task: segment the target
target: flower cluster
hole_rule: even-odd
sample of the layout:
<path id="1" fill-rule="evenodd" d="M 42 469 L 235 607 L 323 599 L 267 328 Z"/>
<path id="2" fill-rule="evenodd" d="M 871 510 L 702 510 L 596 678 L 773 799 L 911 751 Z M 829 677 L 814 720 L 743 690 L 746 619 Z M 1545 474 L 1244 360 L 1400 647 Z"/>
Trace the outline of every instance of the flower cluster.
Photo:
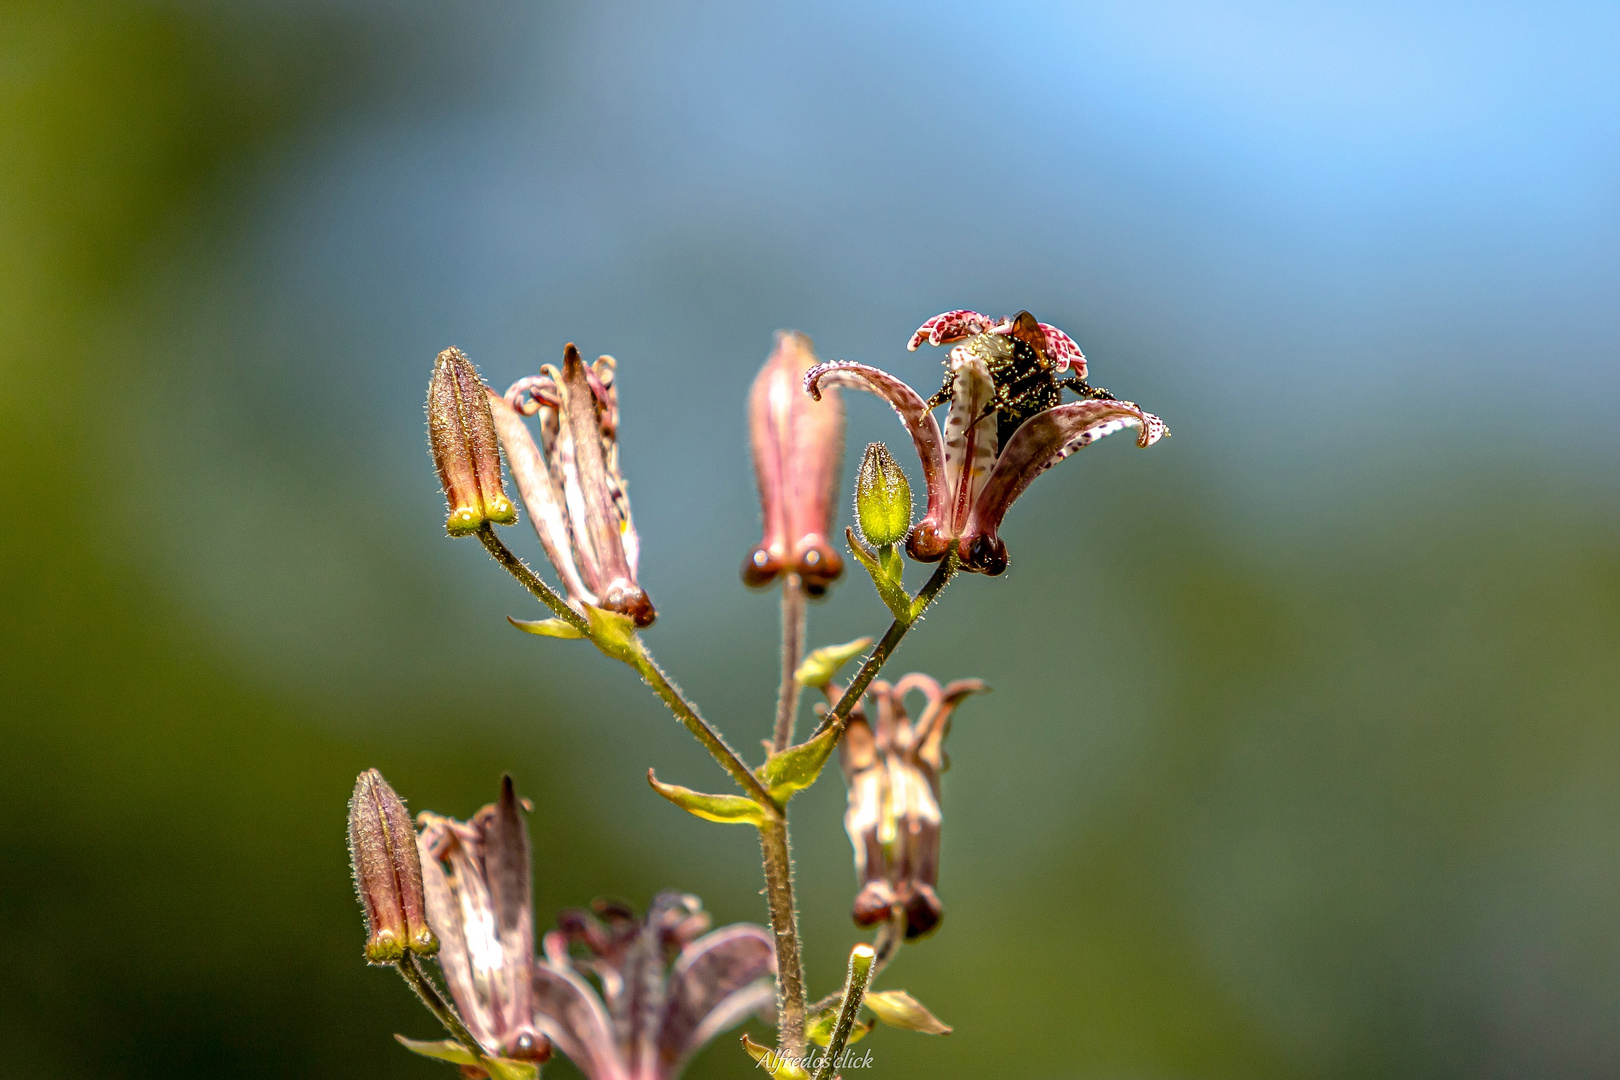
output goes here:
<path id="1" fill-rule="evenodd" d="M 876 1023 L 939 1036 L 952 1030 L 904 990 L 871 988 L 904 944 L 935 933 L 945 915 L 939 889 L 944 743 L 960 702 L 987 689 L 977 678 L 942 683 L 916 672 L 887 682 L 880 669 L 959 569 L 994 576 L 1009 565 L 999 529 L 1010 506 L 1039 474 L 1096 439 L 1131 426 L 1145 448 L 1169 433 L 1157 417 L 1086 382 L 1087 361 L 1072 338 L 1025 312 L 1001 320 L 959 309 L 924 322 L 907 346 L 948 346 L 943 387 L 928 400 L 886 371 L 851 361 L 818 362 L 808 337 L 784 330 L 751 388 L 748 422 L 763 519 L 762 537 L 743 563 L 743 581 L 754 587 L 782 581 L 782 653 L 776 718 L 762 764 L 747 763 L 665 675 L 638 634 L 655 621 L 655 608 L 638 579 L 640 547 L 619 462 L 616 363 L 607 355 L 588 365 L 571 343 L 561 361 L 494 393 L 458 349 L 439 355 L 427 395 L 430 445 L 448 505 L 447 532 L 478 540 L 556 618 L 512 623 L 544 637 L 587 639 L 606 655 L 630 665 L 737 785 L 720 795 L 647 778 L 663 798 L 704 820 L 758 829 L 771 928 L 741 923 L 714 930 L 696 895 L 661 892 L 643 916 L 617 900 L 562 912 L 537 949 L 527 805 L 504 777 L 497 800 L 464 821 L 424 812 L 414 826 L 403 802 L 375 769 L 360 775 L 350 806 L 349 840 L 356 885 L 366 916 L 366 960 L 395 968 L 453 1038 L 433 1043 L 400 1039 L 412 1051 L 458 1064 L 468 1080 L 537 1080 L 540 1065 L 560 1050 L 591 1080 L 674 1080 L 704 1044 L 753 1015 L 778 1024 L 774 1049 L 742 1037 L 743 1050 L 778 1080 L 823 1078 Z M 791 799 L 821 776 L 836 748 L 848 790 L 843 822 L 855 855 L 854 923 L 876 933 L 852 947 L 841 991 L 811 1002 L 801 958 L 786 810 Z M 883 397 L 901 418 L 917 452 L 928 506 L 914 525 L 911 481 L 883 443 L 869 444 L 858 469 L 850 548 L 894 618 L 885 635 L 805 652 L 806 596 L 822 596 L 844 569 L 832 539 L 843 456 L 843 386 Z M 497 537 L 493 526 L 514 524 L 518 509 L 503 489 L 502 454 L 561 590 L 543 581 Z M 794 730 L 802 688 L 822 688 L 830 699 L 815 733 L 795 745 Z M 906 585 L 907 557 L 938 566 L 914 596 Z M 832 683 L 842 666 L 865 654 L 846 688 Z M 424 965 L 436 957 L 449 1000 Z"/>
<path id="2" fill-rule="evenodd" d="M 530 847 L 523 809 L 510 777 L 503 778 L 499 798 L 464 822 L 424 811 L 419 836 L 411 828 L 403 803 L 374 769 L 361 775 L 350 811 L 354 871 L 371 929 L 366 955 L 375 962 L 405 963 L 405 947 L 436 956 L 460 1019 L 485 1059 L 467 1065 L 464 1050 L 446 1044 L 405 1042 L 418 1052 L 461 1062 L 476 1074 L 545 1062 L 557 1046 L 592 1080 L 673 1080 L 693 1054 L 719 1034 L 753 1015 L 771 1014 L 775 952 L 769 932 L 753 924 L 736 924 L 708 933 L 710 921 L 697 897 L 670 891 L 659 895 L 642 921 L 625 904 L 599 900 L 592 911 L 566 910 L 544 938 L 544 960 L 535 956 Z M 595 977 L 601 994 L 586 980 Z"/>

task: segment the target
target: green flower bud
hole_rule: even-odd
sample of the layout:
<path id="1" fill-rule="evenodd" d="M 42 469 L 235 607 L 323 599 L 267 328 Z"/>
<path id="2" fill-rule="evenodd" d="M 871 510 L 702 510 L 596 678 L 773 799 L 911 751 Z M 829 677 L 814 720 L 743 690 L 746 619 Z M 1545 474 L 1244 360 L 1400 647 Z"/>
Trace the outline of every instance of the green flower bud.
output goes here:
<path id="1" fill-rule="evenodd" d="M 450 509 L 445 527 L 452 537 L 473 534 L 487 521 L 510 525 L 517 520 L 517 508 L 504 492 L 497 438 L 485 386 L 468 358 L 454 347 L 438 354 L 426 404 L 432 453 Z"/>
<path id="2" fill-rule="evenodd" d="M 912 497 L 908 481 L 903 471 L 883 443 L 874 442 L 867 445 L 857 476 L 855 504 L 858 522 L 864 538 L 869 544 L 881 547 L 895 544 L 903 540 L 910 529 L 912 517 Z"/>

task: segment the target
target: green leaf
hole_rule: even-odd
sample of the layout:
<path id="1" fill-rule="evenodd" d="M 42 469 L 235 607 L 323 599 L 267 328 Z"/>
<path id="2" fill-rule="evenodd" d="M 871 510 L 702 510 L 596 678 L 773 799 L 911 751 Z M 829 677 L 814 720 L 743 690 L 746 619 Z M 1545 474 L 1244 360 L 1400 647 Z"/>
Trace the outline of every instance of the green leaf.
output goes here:
<path id="1" fill-rule="evenodd" d="M 939 1020 L 925 1007 L 909 994 L 901 990 L 867 993 L 863 1003 L 884 1023 L 893 1027 L 929 1034 L 948 1035 L 953 1029 Z"/>
<path id="2" fill-rule="evenodd" d="M 853 528 L 846 527 L 846 535 L 851 551 L 859 563 L 866 569 L 883 601 L 897 621 L 908 624 L 912 621 L 912 599 L 903 587 L 879 561 L 879 557 L 866 549 L 855 536 Z"/>
<path id="3" fill-rule="evenodd" d="M 738 823 L 762 826 L 768 820 L 764 809 L 753 800 L 739 795 L 720 795 L 706 794 L 684 787 L 657 781 L 653 770 L 649 769 L 648 780 L 653 789 L 672 803 L 705 820 L 723 823 Z"/>
<path id="4" fill-rule="evenodd" d="M 829 1008 L 817 1013 L 806 1024 L 806 1038 L 815 1045 L 825 1048 L 829 1045 L 838 1017 L 837 1008 Z M 875 1020 L 855 1024 L 851 1029 L 846 1045 L 853 1044 L 866 1036 L 875 1026 Z"/>
<path id="5" fill-rule="evenodd" d="M 517 628 L 527 633 L 565 639 L 576 639 L 584 637 L 584 634 L 571 624 L 559 618 L 539 620 L 520 620 L 508 616 L 508 621 Z"/>
<path id="6" fill-rule="evenodd" d="M 627 616 L 590 605 L 585 605 L 585 612 L 592 631 L 592 640 L 602 652 L 609 656 L 634 666 L 643 654 L 633 621 Z"/>
<path id="7" fill-rule="evenodd" d="M 825 732 L 806 742 L 771 756 L 757 771 L 757 775 L 779 807 L 784 807 L 792 795 L 814 783 L 837 744 L 838 731 L 829 727 Z"/>
<path id="8" fill-rule="evenodd" d="M 835 677 L 841 667 L 869 648 L 873 642 L 872 638 L 864 637 L 839 645 L 827 646 L 813 651 L 805 658 L 795 673 L 795 680 L 802 686 L 809 688 L 822 688 Z"/>
<path id="9" fill-rule="evenodd" d="M 786 1058 L 778 1057 L 776 1051 L 768 1047 L 754 1043 L 745 1032 L 741 1037 L 741 1043 L 746 1053 L 770 1076 L 779 1080 L 811 1080 L 811 1074 L 803 1068 Z"/>
<path id="10" fill-rule="evenodd" d="M 396 1034 L 395 1039 L 407 1049 L 417 1054 L 463 1066 L 471 1066 L 483 1069 L 486 1063 L 478 1059 L 460 1043 L 454 1040 L 430 1041 L 418 1041 Z M 536 1064 L 495 1057 L 489 1057 L 487 1062 L 494 1080 L 537 1080 L 539 1069 Z"/>
<path id="11" fill-rule="evenodd" d="M 837 1022 L 838 1012 L 837 1007 L 829 1007 L 807 1017 L 805 1032 L 806 1039 L 818 1046 L 827 1047 Z"/>

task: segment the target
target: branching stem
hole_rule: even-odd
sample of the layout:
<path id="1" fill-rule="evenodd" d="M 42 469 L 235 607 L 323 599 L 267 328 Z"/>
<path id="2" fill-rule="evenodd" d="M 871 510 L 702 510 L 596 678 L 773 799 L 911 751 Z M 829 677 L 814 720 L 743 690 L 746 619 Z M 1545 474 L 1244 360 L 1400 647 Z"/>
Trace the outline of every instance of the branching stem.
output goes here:
<path id="1" fill-rule="evenodd" d="M 863 664 L 850 684 L 833 708 L 822 721 L 814 734 L 819 735 L 835 725 L 841 733 L 851 712 L 873 680 L 896 649 L 905 635 L 937 597 L 956 572 L 957 562 L 954 553 L 948 554 L 915 598 L 906 619 L 896 619 Z"/>
<path id="2" fill-rule="evenodd" d="M 675 716 L 690 731 L 715 759 L 752 798 L 776 820 L 782 820 L 782 813 L 761 782 L 715 729 L 710 726 L 667 677 L 642 646 L 633 653 L 633 665 Z"/>

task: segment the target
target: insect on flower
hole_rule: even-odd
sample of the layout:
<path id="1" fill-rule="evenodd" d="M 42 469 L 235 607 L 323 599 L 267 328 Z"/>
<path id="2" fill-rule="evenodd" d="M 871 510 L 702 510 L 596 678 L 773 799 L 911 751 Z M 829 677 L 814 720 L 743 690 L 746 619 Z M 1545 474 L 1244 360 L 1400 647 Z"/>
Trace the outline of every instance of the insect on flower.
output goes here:
<path id="1" fill-rule="evenodd" d="M 997 531 L 1008 509 L 1038 475 L 1092 442 L 1124 427 L 1139 428 L 1138 446 L 1147 447 L 1169 433 L 1163 421 L 1134 404 L 1084 383 L 1085 359 L 1068 336 L 1022 312 L 1016 318 L 995 323 L 974 311 L 953 311 L 929 320 L 911 337 L 910 349 L 926 340 L 936 344 L 958 341 L 947 357 L 948 384 L 930 400 L 887 372 L 854 361 L 830 361 L 808 370 L 803 384 L 813 398 L 835 385 L 871 392 L 887 400 L 912 437 L 927 488 L 927 510 L 906 538 L 906 553 L 920 562 L 937 562 L 954 550 L 961 570 L 994 575 L 1006 571 L 1007 551 Z M 1062 387 L 1087 395 L 1086 401 L 1060 403 Z M 934 407 L 949 402 L 943 431 L 931 412 Z M 1079 374 L 1058 381 L 1056 373 L 1071 370 Z"/>
<path id="2" fill-rule="evenodd" d="M 996 413 L 998 443 L 1004 446 L 1014 431 L 1029 417 L 1060 404 L 1065 387 L 1090 400 L 1115 400 L 1113 393 L 1086 383 L 1087 364 L 1078 344 L 1055 326 L 1038 322 L 1027 310 L 999 322 L 977 312 L 963 309 L 940 314 L 926 321 L 914 334 L 906 347 L 913 352 L 925 341 L 935 346 L 964 340 L 963 349 L 983 363 L 995 386 L 994 397 L 987 409 Z M 959 366 L 947 355 L 944 385 L 926 404 L 930 410 L 952 399 Z M 1075 373 L 1067 378 L 1058 378 L 1066 370 Z"/>

